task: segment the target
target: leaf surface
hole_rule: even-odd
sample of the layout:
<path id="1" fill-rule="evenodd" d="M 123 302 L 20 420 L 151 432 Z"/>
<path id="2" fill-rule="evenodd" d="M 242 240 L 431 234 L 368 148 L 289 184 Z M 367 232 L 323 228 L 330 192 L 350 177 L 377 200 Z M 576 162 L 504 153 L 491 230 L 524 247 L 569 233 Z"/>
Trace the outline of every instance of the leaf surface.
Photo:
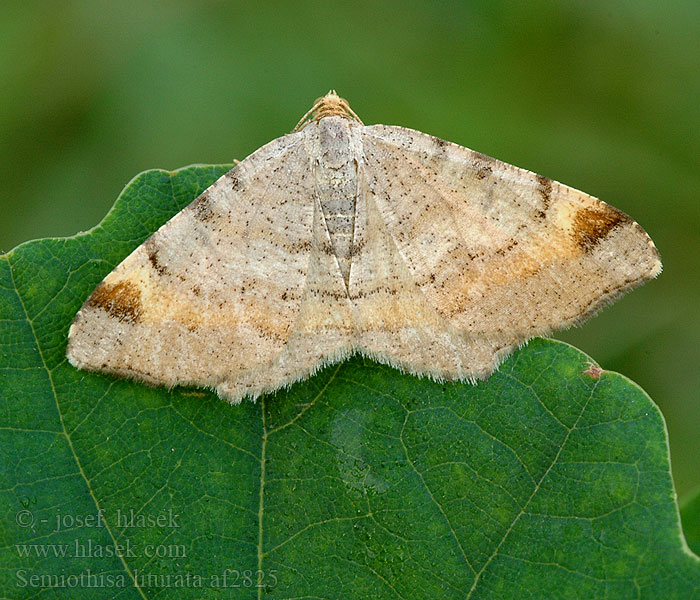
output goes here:
<path id="1" fill-rule="evenodd" d="M 685 536 L 690 550 L 700 556 L 700 487 L 692 492 L 682 505 L 680 510 Z"/>
<path id="2" fill-rule="evenodd" d="M 323 370 L 317 376 L 255 403 L 230 406 L 206 391 L 182 388 L 169 391 L 74 369 L 65 359 L 66 335 L 76 311 L 98 282 L 143 240 L 230 167 L 225 165 L 143 172 L 128 185 L 105 220 L 90 232 L 72 238 L 31 241 L 0 258 L 0 457 L 0 592 L 9 597 L 205 598 L 230 596 L 238 598 L 700 598 L 700 561 L 684 547 L 671 477 L 665 426 L 657 407 L 636 384 L 610 371 L 595 379 L 587 370 L 589 358 L 571 346 L 550 340 L 535 340 L 509 358 L 489 380 L 476 386 L 423 381 L 359 357 Z"/>

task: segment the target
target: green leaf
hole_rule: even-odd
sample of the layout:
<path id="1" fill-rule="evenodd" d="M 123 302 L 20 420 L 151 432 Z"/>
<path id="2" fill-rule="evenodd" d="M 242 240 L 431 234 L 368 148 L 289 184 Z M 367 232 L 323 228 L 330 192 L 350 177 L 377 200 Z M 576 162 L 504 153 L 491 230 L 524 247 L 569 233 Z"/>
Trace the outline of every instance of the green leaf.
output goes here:
<path id="1" fill-rule="evenodd" d="M 681 516 L 686 540 L 689 547 L 696 555 L 700 555 L 700 487 L 692 492 L 681 506 Z"/>
<path id="2" fill-rule="evenodd" d="M 639 387 L 615 372 L 596 378 L 586 373 L 588 357 L 564 343 L 537 339 L 511 357 L 488 381 L 475 386 L 424 381 L 359 358 L 332 367 L 282 393 L 233 407 L 204 391 L 182 388 L 169 391 L 74 369 L 65 360 L 66 333 L 74 315 L 91 290 L 122 258 L 229 167 L 197 166 L 175 172 L 149 171 L 134 178 L 100 226 L 75 238 L 38 240 L 20 246 L 0 259 L 0 481 L 0 589 L 5 597 L 235 598 L 700 598 L 700 562 L 684 548 L 670 472 L 665 426 L 658 409 Z"/>

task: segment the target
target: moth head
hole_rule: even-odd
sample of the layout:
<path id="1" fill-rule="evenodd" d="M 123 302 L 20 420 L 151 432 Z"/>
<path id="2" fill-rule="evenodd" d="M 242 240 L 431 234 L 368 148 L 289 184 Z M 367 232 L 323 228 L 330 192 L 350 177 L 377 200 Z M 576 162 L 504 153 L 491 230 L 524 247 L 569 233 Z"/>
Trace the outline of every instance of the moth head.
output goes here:
<path id="1" fill-rule="evenodd" d="M 316 99 L 312 107 L 302 118 L 292 132 L 299 132 L 308 124 L 326 117 L 333 116 L 338 116 L 356 121 L 361 124 L 363 123 L 356 114 L 350 107 L 349 103 L 343 98 L 339 97 L 335 90 L 331 90 L 324 96 Z"/>

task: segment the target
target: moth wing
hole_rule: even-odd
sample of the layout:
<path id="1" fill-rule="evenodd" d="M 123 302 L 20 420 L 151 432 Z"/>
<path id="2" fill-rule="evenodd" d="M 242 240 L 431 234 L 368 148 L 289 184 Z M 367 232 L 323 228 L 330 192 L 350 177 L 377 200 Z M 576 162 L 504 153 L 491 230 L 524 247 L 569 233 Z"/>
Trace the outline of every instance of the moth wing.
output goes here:
<path id="1" fill-rule="evenodd" d="M 452 378 L 487 376 L 507 352 L 526 339 L 580 322 L 617 296 L 657 275 L 662 269 L 657 250 L 644 230 L 625 214 L 595 198 L 557 182 L 428 135 L 400 127 L 377 125 L 362 128 L 363 148 L 361 186 L 377 228 L 386 230 L 384 246 L 391 248 L 398 265 L 392 271 L 403 280 L 399 286 L 424 299 L 421 313 L 417 312 L 418 299 L 411 310 L 403 311 L 395 302 L 404 325 L 394 328 L 406 338 L 415 314 L 430 314 L 431 325 L 422 328 L 433 338 L 431 356 L 410 358 L 410 345 L 396 332 L 391 342 L 366 333 L 364 344 L 370 354 L 401 356 L 395 361 L 412 371 Z M 359 252 L 355 274 L 369 271 L 360 265 L 371 254 Z M 431 370 L 431 361 L 439 365 L 443 368 Z"/>
<path id="2" fill-rule="evenodd" d="M 314 184 L 303 132 L 274 140 L 234 167 L 145 241 L 104 279 L 79 311 L 69 332 L 68 359 L 77 367 L 128 376 L 158 385 L 194 385 L 215 388 L 221 396 L 235 403 L 247 395 L 253 397 L 301 378 L 315 369 L 326 353 L 341 353 L 345 340 L 339 310 L 331 318 L 314 311 L 318 288 L 338 283 L 317 251 L 327 233 L 318 224 L 318 202 L 309 200 Z M 314 327 L 337 325 L 324 344 L 316 344 Z"/>
<path id="3" fill-rule="evenodd" d="M 349 294 L 355 310 L 356 346 L 361 353 L 405 371 L 438 379 L 471 379 L 490 373 L 495 367 L 501 355 L 509 350 L 514 341 L 513 337 L 493 334 L 474 334 L 457 328 L 438 311 L 418 284 L 417 280 L 385 222 L 369 184 L 366 174 L 361 171 L 357 199 L 352 261 L 349 280 Z"/>

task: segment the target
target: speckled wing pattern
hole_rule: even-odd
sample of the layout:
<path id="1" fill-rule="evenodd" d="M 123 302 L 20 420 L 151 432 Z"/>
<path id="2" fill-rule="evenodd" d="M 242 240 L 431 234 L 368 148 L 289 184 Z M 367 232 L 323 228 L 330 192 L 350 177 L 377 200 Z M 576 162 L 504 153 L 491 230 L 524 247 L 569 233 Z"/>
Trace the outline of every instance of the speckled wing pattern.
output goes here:
<path id="1" fill-rule="evenodd" d="M 530 338 L 578 323 L 623 293 L 660 273 L 661 263 L 655 246 L 640 226 L 624 213 L 589 195 L 552 180 L 423 133 L 400 127 L 377 125 L 362 128 L 363 165 L 361 176 L 368 215 L 374 215 L 391 255 L 393 283 L 385 282 L 396 300 L 387 312 L 404 315 L 402 322 L 407 326 L 390 333 L 374 323 L 362 332 L 363 346 L 381 357 L 398 358 L 405 369 L 448 379 L 470 379 L 487 377 L 513 348 Z M 377 261 L 378 251 L 361 254 L 368 261 Z M 409 289 L 416 301 L 405 307 Z"/>
<path id="2" fill-rule="evenodd" d="M 68 359 L 77 367 L 117 374 L 160 385 L 193 385 L 211 388 L 230 402 L 256 397 L 308 376 L 321 366 L 358 352 L 412 373 L 447 380 L 473 380 L 488 376 L 511 350 L 528 339 L 581 321 L 612 299 L 661 272 L 659 256 L 648 235 L 629 216 L 582 192 L 459 146 L 410 129 L 382 125 L 364 126 L 344 101 L 332 93 L 316 102 L 310 122 L 303 121 L 293 133 L 274 140 L 237 165 L 150 237 L 108 275 L 81 307 L 69 332 Z"/>
<path id="3" fill-rule="evenodd" d="M 308 196 L 313 187 L 311 166 L 303 134 L 297 133 L 274 140 L 236 166 L 150 237 L 111 272 L 84 303 L 69 331 L 68 358 L 74 366 L 135 378 L 155 385 L 193 385 L 213 388 L 223 397 L 234 401 L 285 385 L 313 371 L 324 358 L 340 353 L 350 345 L 342 310 L 318 311 L 319 294 L 333 288 L 342 289 L 342 280 L 329 255 L 318 250 L 328 243 L 318 203 Z M 319 338 L 317 328 L 323 327 L 325 334 Z"/>

